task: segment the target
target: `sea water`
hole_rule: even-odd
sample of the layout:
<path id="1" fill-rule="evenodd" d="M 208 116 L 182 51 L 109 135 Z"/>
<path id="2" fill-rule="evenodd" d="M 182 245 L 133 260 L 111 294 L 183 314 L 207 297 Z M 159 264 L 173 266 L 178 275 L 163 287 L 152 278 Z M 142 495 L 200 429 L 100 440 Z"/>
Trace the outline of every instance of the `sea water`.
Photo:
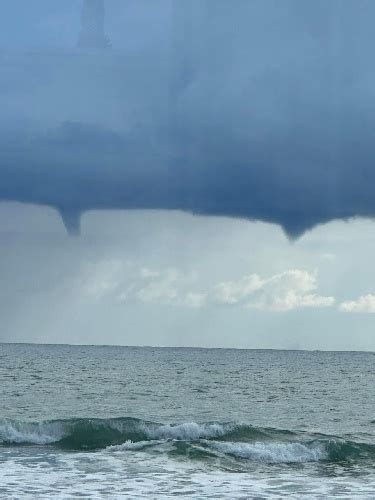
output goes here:
<path id="1" fill-rule="evenodd" d="M 176 496 L 188 498 L 302 498 L 375 498 L 375 353 L 323 352 L 169 348 L 0 344 L 0 498 L 107 498 L 166 498 Z"/>

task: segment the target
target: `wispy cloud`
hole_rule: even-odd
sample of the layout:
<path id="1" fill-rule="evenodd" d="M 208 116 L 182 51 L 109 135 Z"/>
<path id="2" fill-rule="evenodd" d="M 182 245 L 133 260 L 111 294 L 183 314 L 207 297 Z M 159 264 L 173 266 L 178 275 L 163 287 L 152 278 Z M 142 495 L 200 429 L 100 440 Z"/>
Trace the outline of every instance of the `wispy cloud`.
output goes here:
<path id="1" fill-rule="evenodd" d="M 96 264 L 92 263 L 86 266 L 79 281 L 83 296 L 91 300 L 112 299 L 119 303 L 134 302 L 167 305 L 183 305 L 191 307 L 200 307 L 204 305 L 205 294 L 192 291 L 188 288 L 196 278 L 194 274 L 186 274 L 172 268 L 157 270 L 137 266 L 130 262 L 123 262 L 119 260 L 115 260 Z"/>

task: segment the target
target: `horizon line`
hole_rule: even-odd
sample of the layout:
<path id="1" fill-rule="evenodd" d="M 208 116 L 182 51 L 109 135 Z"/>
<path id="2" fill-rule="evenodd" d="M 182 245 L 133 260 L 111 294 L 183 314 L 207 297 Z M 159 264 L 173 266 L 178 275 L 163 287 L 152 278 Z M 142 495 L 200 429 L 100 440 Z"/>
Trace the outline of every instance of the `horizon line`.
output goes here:
<path id="1" fill-rule="evenodd" d="M 338 350 L 315 348 L 317 349 L 299 348 L 269 348 L 231 347 L 222 347 L 184 346 L 175 346 L 153 345 L 136 345 L 114 344 L 81 344 L 59 343 L 37 342 L 14 342 L 0 341 L 0 345 L 22 345 L 45 346 L 55 346 L 78 347 L 114 347 L 146 349 L 188 349 L 211 350 L 231 350 L 254 351 L 276 351 L 299 352 L 307 352 L 312 353 L 316 352 L 331 353 L 358 353 L 375 354 L 375 351 L 369 350 L 360 350 L 344 349 Z"/>

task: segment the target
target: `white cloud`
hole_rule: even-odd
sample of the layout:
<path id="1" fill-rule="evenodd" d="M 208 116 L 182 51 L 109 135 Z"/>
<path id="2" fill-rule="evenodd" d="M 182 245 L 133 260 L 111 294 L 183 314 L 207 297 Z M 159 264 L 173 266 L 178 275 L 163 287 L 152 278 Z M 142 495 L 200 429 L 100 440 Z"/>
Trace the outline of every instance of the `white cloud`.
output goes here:
<path id="1" fill-rule="evenodd" d="M 231 282 L 221 283 L 214 288 L 213 297 L 218 303 L 225 304 L 241 304 L 247 307 L 261 310 L 280 311 L 287 311 L 303 307 L 329 307 L 333 305 L 335 300 L 333 297 L 320 296 L 315 293 L 318 287 L 316 275 L 302 270 L 290 270 L 277 274 L 268 278 L 262 278 L 256 274 L 247 276 L 236 282 Z"/>
<path id="2" fill-rule="evenodd" d="M 184 297 L 183 303 L 187 306 L 189 307 L 196 308 L 200 308 L 204 307 L 207 303 L 207 294 L 205 293 L 200 293 L 188 292 Z"/>
<path id="3" fill-rule="evenodd" d="M 169 305 L 183 306 L 195 308 L 200 308 L 206 305 L 206 300 L 207 294 L 190 290 L 186 288 L 195 280 L 194 275 L 187 275 L 171 268 L 172 269 L 160 270 L 141 269 L 139 275 L 141 281 L 135 279 L 128 288 L 127 292 L 119 295 L 118 298 L 121 301 L 132 299 L 145 303 L 151 303 Z"/>
<path id="4" fill-rule="evenodd" d="M 256 291 L 262 288 L 265 282 L 256 274 L 251 274 L 253 275 L 245 276 L 238 281 L 224 282 L 217 284 L 212 291 L 213 299 L 222 304 L 237 304 L 241 302 Z"/>
<path id="5" fill-rule="evenodd" d="M 370 294 L 360 297 L 356 300 L 352 301 L 346 301 L 341 303 L 339 307 L 340 311 L 348 313 L 375 313 L 375 295 Z"/>
<path id="6" fill-rule="evenodd" d="M 202 308 L 210 305 L 237 306 L 267 311 L 290 311 L 298 308 L 329 307 L 333 305 L 335 301 L 334 297 L 321 296 L 316 293 L 318 286 L 316 275 L 303 270 L 290 270 L 268 277 L 262 277 L 257 274 L 252 274 L 235 281 L 221 282 L 211 288 L 195 289 L 198 278 L 195 274 L 185 274 L 173 268 L 157 270 L 140 267 L 130 263 L 122 263 L 118 261 L 111 261 L 89 266 L 86 270 L 83 291 L 84 295 L 89 298 L 100 299 L 109 298 L 121 303 L 134 302 Z"/>
<path id="7" fill-rule="evenodd" d="M 179 274 L 175 269 L 170 269 L 162 272 L 147 270 L 147 274 L 142 269 L 140 273 L 141 277 L 145 283 L 140 283 L 137 290 L 135 290 L 134 296 L 142 302 L 149 303 L 172 303 L 178 299 L 178 287 Z M 136 282 L 133 287 L 137 288 Z"/>
<path id="8" fill-rule="evenodd" d="M 79 288 L 85 299 L 96 300 L 110 299 L 120 303 L 133 302 L 151 303 L 169 305 L 176 305 L 197 308 L 203 307 L 206 302 L 206 293 L 193 291 L 188 288 L 198 277 L 194 274 L 184 274 L 173 268 L 157 270 L 137 266 L 133 263 L 115 260 L 86 264 L 79 282 Z"/>
<path id="9" fill-rule="evenodd" d="M 109 295 L 114 294 L 119 287 L 124 270 L 125 264 L 117 260 L 107 261 L 87 264 L 83 270 L 81 280 L 80 278 L 80 283 L 84 296 L 95 299 L 101 299 Z"/>

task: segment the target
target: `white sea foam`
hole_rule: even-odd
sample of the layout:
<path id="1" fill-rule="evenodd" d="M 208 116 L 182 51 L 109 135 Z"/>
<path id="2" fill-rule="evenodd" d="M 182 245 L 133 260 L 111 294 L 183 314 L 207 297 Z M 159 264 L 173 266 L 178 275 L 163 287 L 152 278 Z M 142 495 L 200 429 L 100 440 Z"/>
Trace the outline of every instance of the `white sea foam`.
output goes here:
<path id="1" fill-rule="evenodd" d="M 208 439 L 223 436 L 229 429 L 228 427 L 220 424 L 199 424 L 192 422 L 173 426 L 169 425 L 164 425 L 157 427 L 153 427 L 145 426 L 143 430 L 150 439 L 164 439 L 187 440 Z"/>
<path id="2" fill-rule="evenodd" d="M 111 453 L 102 452 L 69 454 L 55 451 L 35 450 L 34 455 L 26 456 L 10 453 L 6 449 L 3 456 L 0 449 L 0 483 L 3 498 L 42 499 L 58 498 L 65 499 L 83 496 L 90 498 L 153 498 L 157 499 L 174 498 L 177 490 L 181 498 L 247 498 L 251 497 L 274 498 L 284 497 L 296 500 L 303 498 L 317 498 L 368 499 L 374 496 L 373 486 L 375 479 L 373 471 L 363 477 L 309 473 L 303 468 L 278 468 L 277 473 L 265 474 L 206 470 L 200 462 L 175 460 L 170 456 L 163 454 Z"/>
<path id="3" fill-rule="evenodd" d="M 21 444 L 19 443 L 36 444 L 41 445 L 54 443 L 59 441 L 67 434 L 61 422 L 39 423 L 17 422 L 5 419 L 0 419 L 0 443 L 8 443 Z"/>
<path id="4" fill-rule="evenodd" d="M 257 442 L 255 443 L 211 442 L 206 443 L 211 447 L 222 453 L 232 455 L 238 458 L 246 459 L 263 463 L 297 463 L 314 462 L 328 458 L 328 453 L 322 444 L 318 444 L 309 446 L 301 443 L 263 443 Z"/>
<path id="5" fill-rule="evenodd" d="M 128 440 L 122 444 L 109 446 L 106 449 L 106 451 L 136 451 L 144 449 L 144 448 L 150 446 L 154 446 L 163 443 L 163 441 L 157 440 L 144 441 L 134 442 L 130 440 Z"/>

